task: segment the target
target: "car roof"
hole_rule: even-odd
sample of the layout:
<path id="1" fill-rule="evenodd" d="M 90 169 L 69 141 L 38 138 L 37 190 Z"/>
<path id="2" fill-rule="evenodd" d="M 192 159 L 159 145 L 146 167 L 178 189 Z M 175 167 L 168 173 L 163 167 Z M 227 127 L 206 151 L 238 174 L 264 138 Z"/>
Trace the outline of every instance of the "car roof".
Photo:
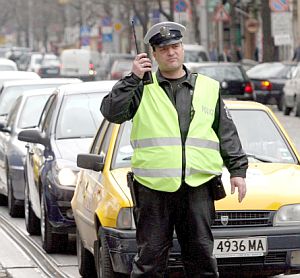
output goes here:
<path id="1" fill-rule="evenodd" d="M 26 98 L 33 95 L 48 95 L 52 94 L 52 91 L 53 93 L 55 89 L 53 88 L 43 88 L 41 89 L 34 89 L 24 90 L 20 97 L 25 98 Z"/>
<path id="2" fill-rule="evenodd" d="M 34 72 L 20 71 L 1 71 L 0 80 L 13 79 L 19 79 L 23 78 L 32 79 L 41 79 L 41 78 L 38 74 Z"/>
<path id="3" fill-rule="evenodd" d="M 216 67 L 221 66 L 240 66 L 240 63 L 228 62 L 188 62 L 183 64 L 188 68 L 206 67 L 212 66 Z"/>
<path id="4" fill-rule="evenodd" d="M 76 78 L 40 78 L 42 79 L 23 80 L 17 80 L 7 81 L 3 82 L 3 87 L 18 86 L 28 85 L 35 84 L 59 84 L 74 83 L 78 83 L 82 82 L 80 79 Z"/>
<path id="5" fill-rule="evenodd" d="M 246 109 L 255 110 L 262 110 L 267 112 L 270 110 L 267 106 L 257 102 L 253 101 L 245 101 L 231 100 L 227 100 L 225 99 L 224 101 L 226 105 L 229 109 L 239 109 L 248 110 Z"/>
<path id="6" fill-rule="evenodd" d="M 110 91 L 115 84 L 116 84 L 117 80 L 104 80 L 100 81 L 94 81 L 84 82 L 77 84 L 70 84 L 59 86 L 56 91 L 62 92 L 67 95 L 76 94 L 84 92 L 86 93 L 98 91 L 101 92 L 106 92 Z"/>

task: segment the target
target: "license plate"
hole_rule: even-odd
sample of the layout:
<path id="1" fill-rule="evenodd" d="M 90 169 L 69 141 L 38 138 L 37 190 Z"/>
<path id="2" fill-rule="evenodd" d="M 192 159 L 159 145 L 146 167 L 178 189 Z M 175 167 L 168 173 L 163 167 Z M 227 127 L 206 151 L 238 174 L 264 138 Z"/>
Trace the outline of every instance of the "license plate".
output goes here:
<path id="1" fill-rule="evenodd" d="M 57 74 L 58 73 L 58 69 L 49 69 L 45 71 L 47 72 L 45 73 L 52 74 Z"/>
<path id="2" fill-rule="evenodd" d="M 241 257 L 262 256 L 267 253 L 267 241 L 266 237 L 249 237 L 247 238 L 240 238 L 218 239 L 214 239 L 214 250 L 213 252 L 216 258 L 235 257 Z"/>

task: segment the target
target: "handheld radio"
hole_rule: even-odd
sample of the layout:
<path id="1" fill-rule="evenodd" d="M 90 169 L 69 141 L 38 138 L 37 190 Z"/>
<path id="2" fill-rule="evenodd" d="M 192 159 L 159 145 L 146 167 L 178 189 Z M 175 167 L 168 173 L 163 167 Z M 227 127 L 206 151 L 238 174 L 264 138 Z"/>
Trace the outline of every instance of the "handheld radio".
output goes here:
<path id="1" fill-rule="evenodd" d="M 143 84 L 145 85 L 152 84 L 153 82 L 152 75 L 150 71 L 146 72 L 145 72 L 142 81 L 143 79 Z M 139 54 L 139 51 L 137 42 L 135 29 L 134 20 L 132 20 L 131 23 L 132 23 L 132 27 L 136 49 L 137 54 Z"/>

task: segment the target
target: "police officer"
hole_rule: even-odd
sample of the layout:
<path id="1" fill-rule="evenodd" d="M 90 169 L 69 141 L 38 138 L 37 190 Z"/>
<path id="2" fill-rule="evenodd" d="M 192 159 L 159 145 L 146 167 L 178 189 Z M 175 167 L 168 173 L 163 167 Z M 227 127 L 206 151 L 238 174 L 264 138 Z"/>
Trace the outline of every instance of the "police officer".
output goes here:
<path id="1" fill-rule="evenodd" d="M 165 277 L 169 252 L 172 243 L 174 228 L 181 248 L 181 255 L 186 277 L 218 277 L 217 263 L 213 254 L 213 238 L 210 226 L 214 218 L 215 211 L 211 188 L 215 183 L 216 177 L 221 174 L 223 163 L 229 169 L 232 195 L 238 187 L 238 199 L 240 203 L 246 194 L 245 178 L 248 161 L 244 153 L 234 124 L 219 93 L 219 82 L 199 74 L 191 74 L 183 64 L 184 54 L 182 39 L 186 27 L 174 22 L 161 22 L 151 27 L 144 38 L 144 42 L 151 45 L 153 55 L 158 65 L 157 73 L 152 73 L 153 83 L 145 85 L 142 81 L 145 72 L 152 72 L 152 63 L 146 53 L 138 54 L 133 62 L 132 73 L 118 81 L 111 91 L 102 101 L 101 112 L 107 120 L 116 123 L 132 120 L 131 142 L 134 152 L 131 162 L 134 175 L 135 196 L 137 201 L 134 212 L 136 223 L 136 236 L 138 252 L 134 259 L 131 277 Z"/>

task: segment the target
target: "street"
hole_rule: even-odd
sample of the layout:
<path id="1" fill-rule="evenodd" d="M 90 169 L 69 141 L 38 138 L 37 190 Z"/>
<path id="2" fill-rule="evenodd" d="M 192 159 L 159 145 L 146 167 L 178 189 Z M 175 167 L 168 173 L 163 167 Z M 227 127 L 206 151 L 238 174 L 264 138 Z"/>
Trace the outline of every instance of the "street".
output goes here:
<path id="1" fill-rule="evenodd" d="M 11 277 L 16 278 L 31 277 L 35 278 L 49 276 L 49 272 L 51 277 L 70 277 L 74 278 L 81 277 L 78 272 L 75 242 L 75 238 L 71 239 L 67 249 L 62 253 L 48 254 L 42 249 L 40 236 L 29 236 L 26 230 L 25 223 L 23 218 L 11 218 L 8 213 L 7 207 L 1 206 L 0 209 L 0 243 L 1 247 L 0 252 L 0 262 L 3 268 L 0 267 L 0 277 Z M 272 107 L 275 113 L 295 144 L 297 149 L 300 151 L 300 129 L 298 128 L 300 125 L 300 118 L 292 116 L 285 116 L 275 108 Z M 15 235 L 8 228 L 8 224 L 5 224 L 4 219 L 14 226 L 20 232 Z M 300 273 L 295 275 L 290 275 L 287 277 L 300 277 Z M 25 239 L 29 239 L 29 243 L 25 244 Z M 282 277 L 285 275 L 279 275 L 275 277 Z M 18 241 L 15 240 L 19 237 Z"/>

